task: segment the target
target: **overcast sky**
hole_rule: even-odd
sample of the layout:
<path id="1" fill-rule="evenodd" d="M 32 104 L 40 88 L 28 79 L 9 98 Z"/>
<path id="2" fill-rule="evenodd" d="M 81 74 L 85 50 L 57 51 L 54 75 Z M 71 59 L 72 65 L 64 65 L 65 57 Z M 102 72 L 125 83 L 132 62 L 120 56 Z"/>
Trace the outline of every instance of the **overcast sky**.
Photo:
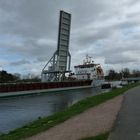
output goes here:
<path id="1" fill-rule="evenodd" d="M 95 62 L 100 63 L 105 71 L 111 68 L 119 70 L 125 67 L 132 69 L 140 69 L 140 0 L 71 0 L 0 0 L 0 68 L 12 73 L 18 73 L 25 74 L 29 73 L 40 74 L 42 69 L 45 64 L 50 58 L 57 47 L 58 26 L 59 16 L 59 11 L 63 10 L 72 14 L 71 32 L 70 45 L 70 50 L 72 58 L 72 67 L 83 62 L 82 61 L 86 54 L 92 56 Z"/>

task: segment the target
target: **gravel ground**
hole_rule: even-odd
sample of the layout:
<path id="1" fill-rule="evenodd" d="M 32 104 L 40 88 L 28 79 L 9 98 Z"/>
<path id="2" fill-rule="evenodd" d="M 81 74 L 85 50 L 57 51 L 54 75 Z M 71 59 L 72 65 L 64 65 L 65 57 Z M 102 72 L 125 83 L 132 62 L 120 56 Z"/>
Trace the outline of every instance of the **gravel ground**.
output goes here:
<path id="1" fill-rule="evenodd" d="M 113 99 L 107 101 L 95 107 L 89 109 L 84 112 L 69 119 L 63 123 L 56 126 L 48 130 L 33 136 L 27 139 L 28 140 L 78 140 L 85 137 L 94 136 L 107 131 L 111 130 L 112 127 L 117 115 L 119 110 L 120 110 L 121 104 L 123 100 L 123 95 L 119 95 L 121 96 L 116 97 Z"/>

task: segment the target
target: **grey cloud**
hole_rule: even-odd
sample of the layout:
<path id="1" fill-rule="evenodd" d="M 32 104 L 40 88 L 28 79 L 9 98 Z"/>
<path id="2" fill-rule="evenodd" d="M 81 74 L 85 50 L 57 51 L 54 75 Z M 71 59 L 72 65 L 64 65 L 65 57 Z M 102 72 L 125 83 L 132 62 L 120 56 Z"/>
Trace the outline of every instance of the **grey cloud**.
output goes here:
<path id="1" fill-rule="evenodd" d="M 30 64 L 30 61 L 26 60 L 18 60 L 20 61 L 12 62 L 9 64 L 13 66 L 18 66 L 26 64 Z"/>
<path id="2" fill-rule="evenodd" d="M 34 38 L 43 36 L 49 34 L 49 37 L 52 33 L 51 30 L 57 27 L 54 21 L 57 16 L 58 15 L 54 14 L 56 16 L 52 16 L 48 13 L 52 13 L 53 11 L 53 7 L 51 11 L 52 4 L 50 4 L 55 2 L 52 2 L 44 0 L 39 1 L 37 0 L 29 0 L 31 1 L 25 0 L 16 1 L 16 3 L 18 3 L 16 7 L 12 5 L 15 3 L 7 5 L 6 3 L 8 3 L 6 0 L 2 5 L 6 4 L 5 5 L 3 8 L 3 11 L 4 9 L 6 15 L 10 15 L 11 17 L 11 10 L 14 17 L 14 21 L 12 17 L 12 19 L 7 21 L 3 21 L 3 24 L 0 26 L 4 26 L 2 34 L 3 32 L 12 34 L 19 35 L 25 38 Z M 51 29 L 50 27 L 49 25 L 51 25 Z M 1 6 L 1 1 L 0 4 Z M 1 19 L 3 19 L 2 17 Z"/>
<path id="3" fill-rule="evenodd" d="M 89 33 L 87 30 L 87 32 L 85 31 L 82 35 L 77 38 L 79 44 L 81 44 L 85 46 L 86 45 L 92 44 L 99 40 L 101 40 L 107 38 L 112 34 L 113 34 L 113 30 L 112 30 L 108 28 L 104 28 L 100 29 L 102 28 L 94 29 L 95 28 L 91 29 L 90 29 Z"/>
<path id="4" fill-rule="evenodd" d="M 72 21 L 73 25 L 71 25 L 75 28 L 82 26 L 89 23 L 93 20 L 95 21 L 99 19 L 99 18 L 103 18 L 106 14 L 110 16 L 113 12 L 115 10 L 111 8 L 114 4 L 113 2 L 106 0 L 105 0 L 101 2 L 97 0 L 93 1 L 85 2 L 84 0 L 78 1 L 73 0 L 69 1 L 63 1 L 61 0 L 61 2 L 56 0 L 51 1 L 41 0 L 40 1 L 36 0 L 25 0 L 15 1 L 16 5 L 15 7 L 14 4 L 9 4 L 7 0 L 5 2 L 3 1 L 2 5 L 4 5 L 3 8 L 6 14 L 9 15 L 9 12 L 13 11 L 12 12 L 14 18 L 10 19 L 12 20 L 5 21 L 3 25 L 6 28 L 3 28 L 3 33 L 5 32 L 9 32 L 9 33 L 18 35 L 26 37 L 32 37 L 30 38 L 37 37 L 41 37 L 45 35 L 47 35 L 47 37 L 56 37 L 56 35 L 58 24 L 57 25 L 59 10 L 63 8 L 62 7 L 73 14 L 72 18 L 74 19 Z M 110 6 L 110 8 L 107 7 Z"/>
<path id="5" fill-rule="evenodd" d="M 48 61 L 47 57 L 41 56 L 43 57 L 38 57 L 36 61 L 34 62 L 47 62 Z"/>
<path id="6" fill-rule="evenodd" d="M 95 57 L 100 58 L 104 58 L 106 63 L 119 63 L 120 61 L 117 57 L 120 53 L 120 58 L 125 60 L 127 62 L 132 62 L 133 60 L 140 61 L 136 54 L 135 56 L 135 51 L 139 52 L 139 45 L 138 40 L 139 34 L 123 34 L 124 30 L 132 29 L 140 26 L 139 22 L 140 18 L 138 14 L 136 8 L 136 14 L 129 11 L 130 6 L 139 1 L 125 0 L 125 4 L 122 0 L 117 1 L 107 0 L 89 0 L 85 2 L 85 0 L 76 1 L 74 0 L 69 1 L 61 0 L 50 0 L 52 1 L 44 0 L 1 0 L 0 3 L 0 37 L 4 35 L 10 35 L 15 37 L 19 40 L 11 43 L 0 43 L 0 48 L 3 48 L 3 53 L 2 51 L 1 56 L 5 54 L 15 55 L 19 57 L 19 59 L 24 60 L 28 59 L 32 62 L 36 62 L 30 67 L 30 70 L 32 66 L 34 72 L 37 65 L 43 65 L 50 58 L 57 47 L 58 24 L 59 14 L 59 10 L 64 10 L 72 14 L 72 24 L 71 34 L 70 49 L 72 53 L 72 63 L 78 63 L 86 54 L 84 53 L 89 53 Z M 124 54 L 131 51 L 133 52 L 130 57 Z M 22 64 L 21 69 L 26 69 Z M 98 49 L 98 44 L 101 46 Z M 108 56 L 112 56 L 109 59 Z"/>
<path id="7" fill-rule="evenodd" d="M 137 12 L 129 13 L 126 15 L 128 18 L 139 17 L 140 17 L 140 11 Z"/>
<path id="8" fill-rule="evenodd" d="M 138 60 L 135 58 L 130 58 L 129 56 L 125 56 L 121 54 L 119 54 L 113 55 L 115 54 L 111 55 L 113 54 L 109 55 L 109 56 L 105 58 L 105 64 L 120 64 L 133 62 L 137 62 Z"/>
<path id="9" fill-rule="evenodd" d="M 110 37 L 116 32 L 121 31 L 121 32 L 126 29 L 132 28 L 136 26 L 140 25 L 140 22 L 139 24 L 138 20 L 134 21 L 128 20 L 120 22 L 119 22 L 112 25 L 110 25 L 99 27 L 95 27 L 94 29 L 94 27 L 90 29 L 86 29 L 80 32 L 82 33 L 77 37 L 78 42 L 81 44 L 87 45 L 90 44 L 95 43 L 95 41 L 96 41 L 104 39 L 109 39 L 109 37 Z"/>
<path id="10" fill-rule="evenodd" d="M 124 6 L 125 5 L 131 6 L 136 4 L 139 3 L 139 0 L 128 0 L 124 2 Z"/>
<path id="11" fill-rule="evenodd" d="M 7 52 L 18 55 L 24 57 L 26 57 L 32 59 L 36 59 L 38 57 L 43 56 L 47 56 L 47 57 L 51 55 L 49 54 L 52 54 L 55 49 L 56 45 L 53 44 L 55 43 L 48 44 L 50 43 L 46 44 L 37 44 L 39 43 L 35 40 L 27 40 L 25 41 L 19 46 L 20 45 L 14 46 L 13 45 L 9 47 L 7 45 Z"/>

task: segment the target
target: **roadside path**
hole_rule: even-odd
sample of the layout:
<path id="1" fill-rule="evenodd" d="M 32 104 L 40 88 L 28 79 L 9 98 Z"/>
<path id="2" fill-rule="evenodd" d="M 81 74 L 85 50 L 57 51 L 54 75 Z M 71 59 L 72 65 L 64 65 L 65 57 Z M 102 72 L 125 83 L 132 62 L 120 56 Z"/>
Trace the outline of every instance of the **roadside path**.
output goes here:
<path id="1" fill-rule="evenodd" d="M 91 108 L 80 114 L 69 119 L 63 123 L 56 126 L 46 131 L 31 137 L 26 140 L 78 140 L 82 138 L 91 136 L 95 136 L 101 133 L 111 130 L 114 120 L 115 122 L 116 116 L 117 114 L 120 109 L 123 98 L 123 95 L 119 95 L 121 96 L 116 97 L 113 99 L 107 101 L 95 107 Z"/>
<path id="2" fill-rule="evenodd" d="M 121 109 L 116 122 L 113 130 L 111 134 L 110 135 L 109 140 L 140 140 L 140 86 L 137 87 L 132 89 L 128 90 L 124 96 L 124 101 L 122 105 Z"/>

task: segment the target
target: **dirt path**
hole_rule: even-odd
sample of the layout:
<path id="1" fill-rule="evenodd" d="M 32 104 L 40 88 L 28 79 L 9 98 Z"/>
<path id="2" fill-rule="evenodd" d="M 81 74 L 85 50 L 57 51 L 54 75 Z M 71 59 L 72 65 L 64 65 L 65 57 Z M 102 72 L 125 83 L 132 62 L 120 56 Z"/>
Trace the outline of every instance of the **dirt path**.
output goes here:
<path id="1" fill-rule="evenodd" d="M 44 132 L 38 134 L 27 139 L 28 140 L 78 140 L 85 137 L 94 136 L 107 131 L 111 129 L 114 121 L 118 112 L 120 109 L 123 98 L 123 95 L 116 97 L 97 106 L 89 109 L 82 113 L 69 119 L 63 123 L 56 126 Z"/>

